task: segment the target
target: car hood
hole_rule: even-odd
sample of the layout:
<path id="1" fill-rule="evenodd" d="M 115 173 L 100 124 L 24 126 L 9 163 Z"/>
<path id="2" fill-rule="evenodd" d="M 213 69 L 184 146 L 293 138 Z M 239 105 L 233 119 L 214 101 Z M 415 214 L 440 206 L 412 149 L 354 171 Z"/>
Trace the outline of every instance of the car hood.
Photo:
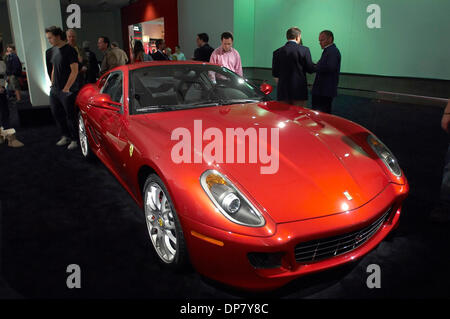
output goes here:
<path id="1" fill-rule="evenodd" d="M 259 140 L 258 151 L 265 142 L 275 155 L 263 164 L 259 155 L 256 163 L 249 163 L 249 147 L 247 138 L 246 153 L 246 163 L 196 163 L 190 164 L 199 176 L 207 169 L 216 169 L 230 178 L 250 200 L 255 202 L 264 214 L 268 214 L 275 222 L 280 223 L 320 217 L 352 210 L 364 205 L 382 191 L 390 181 L 388 176 L 376 161 L 365 153 L 363 149 L 339 129 L 322 120 L 319 113 L 306 109 L 275 102 L 254 103 L 192 109 L 135 116 L 136 121 L 151 131 L 170 143 L 163 148 L 170 154 L 172 147 L 180 141 L 170 139 L 176 129 L 186 129 L 190 132 L 192 140 L 191 158 L 194 162 L 194 141 L 195 137 L 194 120 L 201 120 L 202 131 L 211 128 L 216 128 L 223 132 L 224 140 L 222 144 L 226 145 L 226 129 L 254 128 L 260 138 L 266 130 L 268 136 L 266 141 Z M 273 171 L 263 175 L 261 168 L 271 166 Z M 279 133 L 279 147 L 271 137 L 271 133 L 275 135 Z M 202 146 L 203 151 L 211 140 L 204 140 Z M 350 126 L 355 124 L 345 121 Z M 226 152 L 224 147 L 224 162 Z"/>

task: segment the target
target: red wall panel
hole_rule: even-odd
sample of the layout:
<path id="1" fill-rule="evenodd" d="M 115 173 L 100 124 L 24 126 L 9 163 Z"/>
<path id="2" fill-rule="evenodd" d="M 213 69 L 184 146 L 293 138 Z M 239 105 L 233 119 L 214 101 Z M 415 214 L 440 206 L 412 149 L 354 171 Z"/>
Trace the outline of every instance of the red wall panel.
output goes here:
<path id="1" fill-rule="evenodd" d="M 122 29 L 124 49 L 128 52 L 129 44 L 128 27 L 129 25 L 152 20 L 163 17 L 164 19 L 164 28 L 166 45 L 174 51 L 174 47 L 178 44 L 178 17 L 177 0 L 138 0 L 138 1 L 127 6 L 121 9 Z"/>

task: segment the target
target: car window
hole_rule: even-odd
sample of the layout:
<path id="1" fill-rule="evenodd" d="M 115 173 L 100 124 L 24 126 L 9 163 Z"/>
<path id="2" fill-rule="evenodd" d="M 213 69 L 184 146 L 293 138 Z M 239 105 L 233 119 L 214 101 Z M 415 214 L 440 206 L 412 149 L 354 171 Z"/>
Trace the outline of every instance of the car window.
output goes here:
<path id="1" fill-rule="evenodd" d="M 196 107 L 211 106 L 213 102 L 217 105 L 231 104 L 238 100 L 240 101 L 253 100 L 259 101 L 265 98 L 264 94 L 260 90 L 238 75 L 224 67 L 205 64 L 171 64 L 173 65 L 155 66 L 150 66 L 137 69 L 131 72 L 130 94 L 132 107 L 130 111 L 134 113 L 142 113 L 162 111 L 166 111 L 172 109 L 182 109 Z"/>
<path id="2" fill-rule="evenodd" d="M 122 103 L 123 99 L 123 88 L 122 73 L 120 72 L 115 72 L 111 74 L 110 74 L 105 85 L 104 85 L 102 89 L 102 93 L 109 94 L 111 98 L 111 100 L 117 102 Z"/>

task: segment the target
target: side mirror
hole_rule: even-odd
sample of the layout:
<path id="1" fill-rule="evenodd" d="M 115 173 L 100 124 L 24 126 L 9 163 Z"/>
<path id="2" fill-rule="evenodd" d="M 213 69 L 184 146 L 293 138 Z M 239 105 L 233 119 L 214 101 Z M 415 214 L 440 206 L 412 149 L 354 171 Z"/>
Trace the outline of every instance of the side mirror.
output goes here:
<path id="1" fill-rule="evenodd" d="M 261 84 L 260 89 L 265 95 L 269 95 L 273 90 L 273 87 L 269 84 L 265 82 Z"/>
<path id="2" fill-rule="evenodd" d="M 112 101 L 110 95 L 102 93 L 89 98 L 89 104 L 95 107 L 97 107 L 106 109 L 114 111 L 119 111 L 122 104 L 118 102 Z"/>

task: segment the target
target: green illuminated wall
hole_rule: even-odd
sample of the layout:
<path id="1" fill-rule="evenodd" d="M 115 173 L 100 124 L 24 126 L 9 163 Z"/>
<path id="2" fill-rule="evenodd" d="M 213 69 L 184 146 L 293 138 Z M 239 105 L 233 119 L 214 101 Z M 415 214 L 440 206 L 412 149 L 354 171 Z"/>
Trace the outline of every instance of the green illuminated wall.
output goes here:
<path id="1" fill-rule="evenodd" d="M 450 0 L 234 0 L 234 24 L 235 46 L 244 57 L 243 62 L 244 66 L 259 67 L 271 67 L 272 51 L 286 43 L 285 32 L 290 26 L 298 26 L 302 31 L 303 44 L 310 48 L 314 62 L 320 58 L 321 51 L 318 41 L 318 35 L 321 30 L 330 29 L 335 35 L 335 42 L 342 54 L 342 63 L 341 72 L 348 73 L 443 79 L 450 80 Z M 381 28 L 370 29 L 365 22 L 372 13 L 365 11 L 370 4 L 377 4 L 380 8 Z"/>

